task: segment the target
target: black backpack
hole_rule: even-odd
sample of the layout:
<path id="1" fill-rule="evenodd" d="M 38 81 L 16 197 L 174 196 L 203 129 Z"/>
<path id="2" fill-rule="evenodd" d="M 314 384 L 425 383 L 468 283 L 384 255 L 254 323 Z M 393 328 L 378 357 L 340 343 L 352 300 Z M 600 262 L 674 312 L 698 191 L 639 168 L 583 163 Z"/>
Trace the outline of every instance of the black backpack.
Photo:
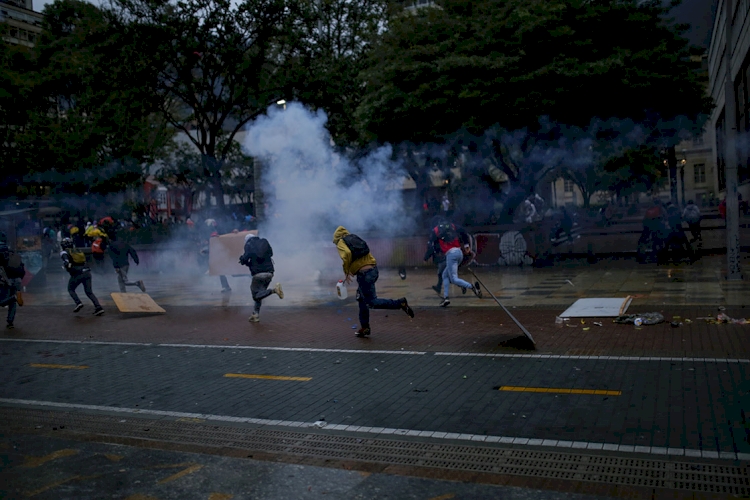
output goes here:
<path id="1" fill-rule="evenodd" d="M 349 248 L 352 254 L 352 262 L 369 254 L 370 252 L 369 248 L 366 242 L 358 236 L 353 234 L 349 234 L 342 238 L 347 247 Z"/>
<path id="2" fill-rule="evenodd" d="M 458 238 L 458 234 L 456 230 L 454 225 L 450 223 L 443 223 L 438 226 L 438 237 L 445 242 L 451 242 Z"/>
<path id="3" fill-rule="evenodd" d="M 10 279 L 22 279 L 25 275 L 25 267 L 20 256 L 14 252 L 10 252 L 10 253 L 7 259 L 6 270 L 6 276 Z"/>

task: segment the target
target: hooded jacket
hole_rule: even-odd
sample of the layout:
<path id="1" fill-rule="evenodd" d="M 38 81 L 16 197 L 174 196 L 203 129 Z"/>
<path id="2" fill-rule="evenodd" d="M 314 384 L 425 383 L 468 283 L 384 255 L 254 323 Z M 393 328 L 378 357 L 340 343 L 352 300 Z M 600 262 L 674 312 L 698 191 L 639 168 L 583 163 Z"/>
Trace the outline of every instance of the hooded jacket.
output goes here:
<path id="1" fill-rule="evenodd" d="M 274 273 L 274 269 L 272 257 L 273 253 L 272 248 L 265 238 L 260 238 L 254 235 L 247 235 L 244 247 L 244 253 L 240 258 L 240 263 L 249 267 L 250 270 L 253 275 L 260 273 Z"/>
<path id="2" fill-rule="evenodd" d="M 376 265 L 376 260 L 370 253 L 352 262 L 352 253 L 343 240 L 343 237 L 350 234 L 343 226 L 339 226 L 335 231 L 333 237 L 333 242 L 336 246 L 343 263 L 343 270 L 346 276 L 354 275 L 363 267 L 369 265 Z"/>
<path id="3" fill-rule="evenodd" d="M 113 241 L 108 248 L 110 257 L 115 268 L 120 268 L 129 265 L 128 256 L 131 256 L 137 266 L 139 263 L 139 259 L 135 250 L 127 243 L 123 241 Z"/>

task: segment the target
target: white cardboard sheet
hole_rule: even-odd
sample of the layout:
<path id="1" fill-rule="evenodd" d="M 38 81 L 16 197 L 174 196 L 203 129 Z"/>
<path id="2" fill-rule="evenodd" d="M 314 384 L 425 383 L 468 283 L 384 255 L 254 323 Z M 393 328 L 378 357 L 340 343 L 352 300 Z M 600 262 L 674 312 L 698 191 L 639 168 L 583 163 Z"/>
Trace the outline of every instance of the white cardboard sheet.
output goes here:
<path id="1" fill-rule="evenodd" d="M 622 298 L 589 298 L 579 299 L 561 314 L 559 316 L 563 318 L 598 317 L 616 317 L 624 314 L 632 300 L 632 296 Z"/>

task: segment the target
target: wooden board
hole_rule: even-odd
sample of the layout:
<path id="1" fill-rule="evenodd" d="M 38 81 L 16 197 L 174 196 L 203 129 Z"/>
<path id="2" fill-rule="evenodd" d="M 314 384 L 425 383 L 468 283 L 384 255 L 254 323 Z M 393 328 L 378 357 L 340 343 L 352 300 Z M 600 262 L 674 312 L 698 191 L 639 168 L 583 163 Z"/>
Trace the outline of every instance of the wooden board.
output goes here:
<path id="1" fill-rule="evenodd" d="M 213 276 L 224 275 L 232 276 L 235 275 L 251 275 L 248 267 L 239 264 L 239 258 L 244 254 L 244 238 L 248 233 L 258 234 L 257 230 L 252 230 L 235 233 L 226 234 L 210 238 L 209 245 L 209 275 Z"/>
<path id="2" fill-rule="evenodd" d="M 129 313 L 133 312 L 150 313 L 165 313 L 166 311 L 162 308 L 146 293 L 111 293 L 111 296 L 118 308 L 120 312 L 124 312 Z"/>

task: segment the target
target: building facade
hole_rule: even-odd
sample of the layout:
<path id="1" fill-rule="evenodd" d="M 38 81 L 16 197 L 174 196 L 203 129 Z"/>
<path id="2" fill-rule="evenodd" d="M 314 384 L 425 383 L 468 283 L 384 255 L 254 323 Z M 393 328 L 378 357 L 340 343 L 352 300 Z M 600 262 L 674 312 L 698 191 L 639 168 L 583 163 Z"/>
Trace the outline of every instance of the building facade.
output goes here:
<path id="1" fill-rule="evenodd" d="M 746 201 L 750 196 L 750 0 L 718 0 L 717 13 L 715 18 L 708 56 L 709 91 L 716 105 L 708 123 L 708 132 L 711 137 L 716 165 L 715 181 L 722 197 L 725 195 L 726 183 L 726 149 L 724 132 L 727 126 L 725 112 L 725 105 L 732 106 L 736 114 L 737 147 L 738 169 L 738 191 Z M 732 19 L 731 57 L 728 62 L 725 57 L 726 39 L 725 4 L 729 1 Z M 726 67 L 729 64 L 735 92 L 734 103 L 725 103 Z"/>
<path id="2" fill-rule="evenodd" d="M 32 0 L 0 0 L 0 23 L 8 24 L 8 31 L 5 37 L 5 41 L 15 44 L 29 46 L 33 46 L 42 30 L 43 15 L 33 11 Z"/>

